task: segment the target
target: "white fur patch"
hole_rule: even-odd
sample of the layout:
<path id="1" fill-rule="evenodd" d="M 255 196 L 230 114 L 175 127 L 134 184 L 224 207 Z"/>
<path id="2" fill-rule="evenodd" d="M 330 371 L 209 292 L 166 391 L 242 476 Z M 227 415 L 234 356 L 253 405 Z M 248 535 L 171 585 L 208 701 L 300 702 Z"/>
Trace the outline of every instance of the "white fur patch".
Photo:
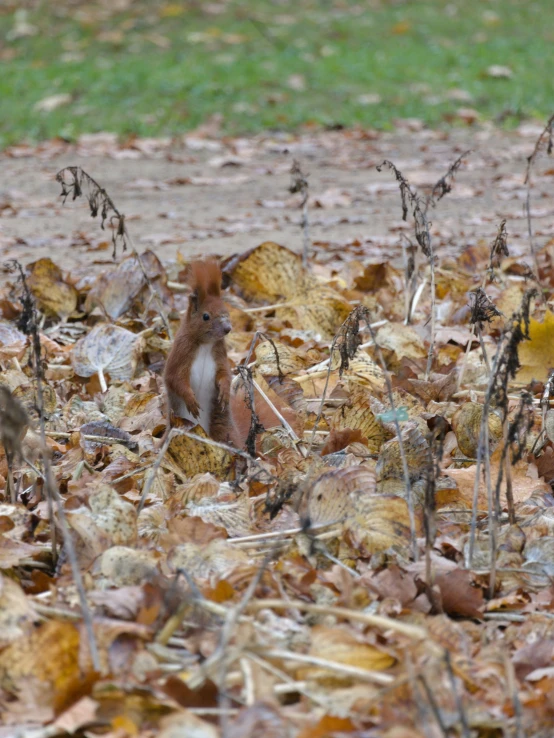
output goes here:
<path id="1" fill-rule="evenodd" d="M 216 391 L 215 385 L 216 365 L 213 355 L 213 344 L 202 344 L 197 352 L 190 371 L 190 385 L 193 392 L 201 409 L 199 417 L 194 419 L 188 412 L 184 403 L 181 399 L 178 407 L 174 408 L 176 415 L 189 420 L 195 424 L 200 424 L 205 431 L 209 434 L 211 413 Z"/>

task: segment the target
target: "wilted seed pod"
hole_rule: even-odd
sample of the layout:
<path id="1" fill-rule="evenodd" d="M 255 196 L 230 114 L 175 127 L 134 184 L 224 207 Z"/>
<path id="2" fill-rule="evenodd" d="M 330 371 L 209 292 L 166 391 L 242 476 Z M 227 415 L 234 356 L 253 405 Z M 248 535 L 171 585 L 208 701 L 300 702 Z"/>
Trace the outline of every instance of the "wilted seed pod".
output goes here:
<path id="1" fill-rule="evenodd" d="M 466 456 L 470 458 L 476 458 L 478 449 L 481 424 L 483 412 L 483 405 L 476 403 L 469 402 L 464 404 L 457 410 L 452 419 L 452 426 L 457 439 L 459 449 Z M 492 452 L 502 436 L 502 421 L 495 411 L 489 411 L 488 425 L 489 433 L 489 451 Z"/>

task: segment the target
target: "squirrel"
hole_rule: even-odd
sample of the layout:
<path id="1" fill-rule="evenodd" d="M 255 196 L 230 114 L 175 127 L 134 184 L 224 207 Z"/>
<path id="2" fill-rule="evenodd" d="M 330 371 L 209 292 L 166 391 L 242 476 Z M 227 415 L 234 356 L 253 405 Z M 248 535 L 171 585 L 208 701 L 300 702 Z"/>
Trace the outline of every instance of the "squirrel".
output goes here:
<path id="1" fill-rule="evenodd" d="M 190 268 L 189 283 L 192 289 L 187 310 L 183 317 L 165 366 L 164 377 L 170 407 L 174 415 L 200 425 L 213 440 L 228 443 L 234 434 L 230 408 L 231 371 L 224 338 L 232 330 L 228 310 L 221 296 L 222 273 L 215 259 L 191 262 Z"/>
<path id="2" fill-rule="evenodd" d="M 188 280 L 192 289 L 187 310 L 183 317 L 165 366 L 164 376 L 169 406 L 174 415 L 200 425 L 213 440 L 243 448 L 250 428 L 252 414 L 247 402 L 244 387 L 231 394 L 231 369 L 224 338 L 231 330 L 229 312 L 221 296 L 222 273 L 217 262 L 211 258 L 204 261 L 191 262 Z M 273 410 L 264 403 L 256 391 L 256 412 L 264 428 L 281 424 Z"/>

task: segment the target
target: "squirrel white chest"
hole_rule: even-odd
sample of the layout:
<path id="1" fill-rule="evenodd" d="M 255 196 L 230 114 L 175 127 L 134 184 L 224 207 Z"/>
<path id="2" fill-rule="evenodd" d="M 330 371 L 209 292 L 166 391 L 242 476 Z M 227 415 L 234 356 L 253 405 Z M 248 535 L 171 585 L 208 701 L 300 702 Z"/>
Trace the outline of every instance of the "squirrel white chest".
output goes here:
<path id="1" fill-rule="evenodd" d="M 192 364 L 190 375 L 190 384 L 201 410 L 198 420 L 189 417 L 189 419 L 200 424 L 207 433 L 209 433 L 211 412 L 216 389 L 215 385 L 216 365 L 213 355 L 213 344 L 204 344 L 198 349 L 194 360 Z"/>

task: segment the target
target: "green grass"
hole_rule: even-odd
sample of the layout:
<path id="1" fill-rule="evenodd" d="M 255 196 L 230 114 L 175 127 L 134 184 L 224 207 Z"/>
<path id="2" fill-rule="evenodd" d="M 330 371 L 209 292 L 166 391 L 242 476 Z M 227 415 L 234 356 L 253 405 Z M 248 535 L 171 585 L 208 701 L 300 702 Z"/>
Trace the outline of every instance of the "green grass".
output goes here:
<path id="1" fill-rule="evenodd" d="M 348 126 L 391 127 L 395 118 L 418 117 L 431 126 L 451 120 L 459 107 L 475 108 L 482 118 L 513 124 L 526 117 L 546 118 L 554 107 L 554 3 L 550 0 L 380 0 L 225 0 L 162 3 L 155 0 L 133 0 L 123 12 L 109 11 L 110 3 L 14 0 L 0 5 L 0 147 L 26 139 L 34 141 L 57 136 L 72 139 L 84 132 L 108 131 L 146 136 L 174 135 L 194 128 L 214 114 L 221 114 L 223 131 L 233 134 L 308 126 Z M 34 108 L 44 98 L 62 93 L 71 94 L 71 102 L 46 113 Z M 508 66 L 513 73 L 510 79 L 490 78 L 485 71 L 492 65 Z M 452 99 L 452 89 L 463 90 L 472 97 L 468 102 Z M 24 22 L 38 31 L 32 36 L 15 32 Z M 379 95 L 379 104 L 364 104 L 364 95 Z"/>

